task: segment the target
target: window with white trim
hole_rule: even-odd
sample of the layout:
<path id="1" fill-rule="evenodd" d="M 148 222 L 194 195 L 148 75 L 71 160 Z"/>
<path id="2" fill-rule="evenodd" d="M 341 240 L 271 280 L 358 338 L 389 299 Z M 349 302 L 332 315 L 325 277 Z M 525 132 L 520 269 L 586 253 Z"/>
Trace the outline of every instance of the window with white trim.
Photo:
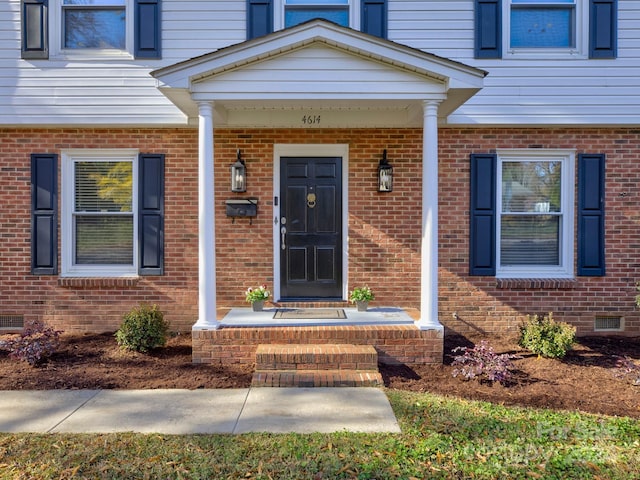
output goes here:
<path id="1" fill-rule="evenodd" d="M 588 29 L 588 10 L 585 2 L 576 0 L 505 0 L 503 4 L 504 12 L 503 17 L 505 25 L 503 40 L 505 42 L 504 51 L 511 55 L 526 56 L 535 56 L 541 54 L 548 58 L 551 53 L 560 56 L 587 55 L 586 35 L 584 34 Z"/>
<path id="2" fill-rule="evenodd" d="M 350 13 L 350 0 L 283 0 L 284 4 L 284 14 L 285 18 L 284 23 L 285 28 L 289 27 L 317 18 L 325 19 L 346 27 L 350 25 L 349 11 Z"/>
<path id="3" fill-rule="evenodd" d="M 274 0 L 274 29 L 275 31 L 297 25 L 316 18 L 322 18 L 340 25 L 356 29 L 360 29 L 360 0 Z"/>
<path id="4" fill-rule="evenodd" d="M 69 276 L 128 276 L 137 274 L 137 173 L 137 150 L 75 150 L 62 153 L 62 274 Z"/>
<path id="5" fill-rule="evenodd" d="M 498 240 L 497 257 L 497 276 L 505 278 L 573 278 L 574 240 L 573 236 L 574 212 L 574 172 L 575 156 L 573 151 L 524 150 L 498 151 L 497 228 L 496 236 Z"/>
<path id="6" fill-rule="evenodd" d="M 52 44 L 55 54 L 77 56 L 82 55 L 97 56 L 120 56 L 133 54 L 132 35 L 133 27 L 132 0 L 52 0 L 50 4 L 52 23 L 51 27 L 54 40 Z"/>

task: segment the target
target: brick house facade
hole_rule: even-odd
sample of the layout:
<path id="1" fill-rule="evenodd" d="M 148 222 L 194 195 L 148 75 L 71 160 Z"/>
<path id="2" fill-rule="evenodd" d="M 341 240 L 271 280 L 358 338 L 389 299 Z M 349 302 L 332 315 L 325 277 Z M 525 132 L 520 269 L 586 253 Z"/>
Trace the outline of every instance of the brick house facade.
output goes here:
<path id="1" fill-rule="evenodd" d="M 56 0 L 11 0 L 0 4 L 0 58 L 0 219 L 0 325 L 5 331 L 37 317 L 68 333 L 115 331 L 126 311 L 143 303 L 159 305 L 174 330 L 193 332 L 195 361 L 209 361 L 217 343 L 232 342 L 236 333 L 217 322 L 226 309 L 243 306 L 246 287 L 267 283 L 276 302 L 333 303 L 345 307 L 351 288 L 367 284 L 375 290 L 377 305 L 411 309 L 416 317 L 407 330 L 387 332 L 385 356 L 431 362 L 441 357 L 443 331 L 500 333 L 514 331 L 527 315 L 548 313 L 577 326 L 578 334 L 640 334 L 640 318 L 635 303 L 638 262 L 636 234 L 640 95 L 638 50 L 640 3 L 613 0 L 563 1 L 462 0 L 454 2 L 387 0 L 320 1 L 320 12 L 312 4 L 277 0 L 131 0 L 85 5 Z M 246 192 L 230 189 L 230 167 L 240 156 L 246 164 Z M 228 200 L 257 202 L 256 217 L 227 216 Z M 378 168 L 385 155 L 393 169 L 393 190 L 378 189 Z M 113 17 L 104 30 L 74 22 L 75 13 Z M 543 16 L 551 30 L 526 28 Z M 314 211 L 318 185 L 328 201 Z M 286 243 L 302 231 L 305 245 Z M 340 333 L 345 341 L 356 335 L 347 328 Z M 396 345 L 406 345 L 405 352 L 389 353 Z"/>
<path id="2" fill-rule="evenodd" d="M 636 227 L 638 220 L 634 187 L 638 182 L 639 136 L 636 128 L 454 128 L 439 129 L 439 319 L 444 326 L 462 333 L 471 331 L 500 332 L 514 330 L 526 315 L 553 311 L 556 317 L 576 325 L 579 334 L 593 334 L 596 317 L 616 317 L 624 323 L 623 334 L 638 335 L 640 320 L 634 304 L 637 262 Z M 157 303 L 163 309 L 174 330 L 190 330 L 198 313 L 197 131 L 193 129 L 5 128 L 0 133 L 3 162 L 0 193 L 2 236 L 0 267 L 4 287 L 0 295 L 2 314 L 44 319 L 66 332 L 115 331 L 125 311 L 141 303 Z M 420 207 L 422 129 L 369 129 L 246 129 L 217 129 L 215 137 L 216 200 L 217 293 L 219 306 L 243 306 L 243 291 L 250 285 L 273 282 L 272 225 L 272 144 L 341 142 L 349 145 L 349 285 L 370 284 L 382 304 L 419 308 Z M 531 148 L 572 150 L 606 154 L 606 276 L 538 280 L 532 279 L 497 280 L 491 276 L 469 276 L 469 211 L 470 155 L 505 148 Z M 160 276 L 143 276 L 133 279 L 68 278 L 30 275 L 30 154 L 44 152 L 57 153 L 65 149 L 101 148 L 106 145 L 165 154 L 165 274 Z M 258 216 L 252 220 L 226 218 L 224 200 L 233 196 L 228 190 L 228 171 L 238 148 L 243 152 L 250 180 L 246 194 L 259 199 Z M 385 148 L 394 168 L 394 191 L 383 195 L 375 190 L 377 160 Z"/>

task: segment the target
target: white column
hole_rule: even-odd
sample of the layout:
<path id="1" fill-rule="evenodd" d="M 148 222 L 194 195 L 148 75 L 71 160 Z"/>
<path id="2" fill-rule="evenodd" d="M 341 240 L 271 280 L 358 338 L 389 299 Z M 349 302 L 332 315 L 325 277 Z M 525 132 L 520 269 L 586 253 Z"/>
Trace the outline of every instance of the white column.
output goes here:
<path id="1" fill-rule="evenodd" d="M 213 110 L 213 104 L 208 102 L 199 103 L 199 158 L 198 179 L 199 257 L 199 293 L 198 297 L 199 315 L 197 322 L 192 328 L 196 330 L 209 330 L 218 328 L 216 313 L 216 262 L 215 251 L 214 170 Z"/>
<path id="2" fill-rule="evenodd" d="M 444 330 L 438 319 L 438 105 L 439 101 L 423 101 L 423 133 L 422 186 L 422 226 L 421 249 L 421 286 L 420 319 L 417 323 L 418 328 L 425 330 L 437 329 Z"/>

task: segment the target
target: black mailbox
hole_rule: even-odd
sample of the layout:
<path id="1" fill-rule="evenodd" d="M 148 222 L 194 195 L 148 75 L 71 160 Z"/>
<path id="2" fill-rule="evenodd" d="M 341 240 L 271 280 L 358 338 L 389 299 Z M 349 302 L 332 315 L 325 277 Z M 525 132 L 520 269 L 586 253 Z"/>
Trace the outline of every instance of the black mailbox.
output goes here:
<path id="1" fill-rule="evenodd" d="M 230 199 L 225 201 L 226 207 L 226 215 L 230 217 L 253 217 L 257 216 L 257 207 L 258 199 L 250 198 L 245 199 Z"/>

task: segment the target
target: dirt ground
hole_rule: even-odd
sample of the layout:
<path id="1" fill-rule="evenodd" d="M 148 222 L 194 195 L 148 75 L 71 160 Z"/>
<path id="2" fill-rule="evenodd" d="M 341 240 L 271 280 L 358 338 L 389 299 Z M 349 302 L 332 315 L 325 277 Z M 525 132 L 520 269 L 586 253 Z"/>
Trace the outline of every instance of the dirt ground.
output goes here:
<path id="1" fill-rule="evenodd" d="M 380 366 L 386 388 L 435 393 L 464 398 L 482 400 L 503 404 L 564 409 L 640 418 L 640 386 L 635 386 L 629 377 L 619 379 L 616 364 L 618 356 L 627 356 L 640 364 L 640 338 L 583 338 L 562 361 L 540 358 L 521 349 L 514 338 L 486 337 L 497 353 L 516 354 L 514 383 L 506 386 L 499 384 L 482 384 L 476 381 L 465 381 L 452 376 L 452 349 L 459 346 L 470 346 L 483 338 L 469 338 L 449 333 L 445 337 L 445 361 L 443 365 L 425 366 Z M 45 363 L 36 367 L 9 358 L 5 351 L 0 351 L 0 390 L 61 389 L 245 388 L 250 385 L 253 365 L 195 365 L 191 363 L 191 338 L 189 333 L 171 337 L 166 347 L 147 354 L 124 351 L 119 348 L 112 334 L 86 335 L 62 335 L 59 350 Z"/>

